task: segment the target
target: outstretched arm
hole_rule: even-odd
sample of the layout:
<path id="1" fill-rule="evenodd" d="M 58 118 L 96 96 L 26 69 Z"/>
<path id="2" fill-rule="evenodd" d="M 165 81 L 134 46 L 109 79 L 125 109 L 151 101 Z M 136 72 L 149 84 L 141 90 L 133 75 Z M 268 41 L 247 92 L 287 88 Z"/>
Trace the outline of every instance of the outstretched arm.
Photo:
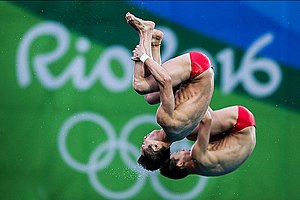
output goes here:
<path id="1" fill-rule="evenodd" d="M 209 110 L 207 110 L 204 116 L 199 124 L 197 139 L 193 146 L 192 147 L 192 151 L 191 153 L 193 158 L 199 160 L 197 159 L 202 159 L 203 157 L 207 152 L 208 144 L 209 144 L 209 140 L 211 129 L 212 119 L 211 114 Z"/>
<path id="2" fill-rule="evenodd" d="M 197 140 L 198 134 L 202 132 L 201 128 L 205 127 L 208 128 L 207 125 L 206 127 L 207 122 L 204 127 L 203 123 L 205 122 L 206 118 L 211 118 L 211 127 L 212 127 L 214 123 L 213 112 L 214 112 L 209 106 L 208 109 L 205 114 L 203 118 L 198 127 L 197 127 L 186 137 L 188 140 L 195 141 Z M 209 130 L 212 131 L 212 128 Z M 201 124 L 202 122 L 202 126 Z"/>

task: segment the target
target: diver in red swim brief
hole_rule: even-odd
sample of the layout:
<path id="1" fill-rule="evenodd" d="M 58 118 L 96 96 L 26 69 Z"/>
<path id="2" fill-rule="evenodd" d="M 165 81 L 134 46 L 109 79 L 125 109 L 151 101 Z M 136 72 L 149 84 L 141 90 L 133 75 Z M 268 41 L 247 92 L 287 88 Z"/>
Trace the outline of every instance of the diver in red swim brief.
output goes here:
<path id="1" fill-rule="evenodd" d="M 175 57 L 161 64 L 159 60 L 160 55 L 159 52 L 161 50 L 150 43 L 154 42 L 157 44 L 161 44 L 163 32 L 154 29 L 155 23 L 151 21 L 147 21 L 140 19 L 127 12 L 126 17 L 127 23 L 133 27 L 138 33 L 140 37 L 139 43 L 132 52 L 133 52 L 132 60 L 134 61 L 134 69 L 133 86 L 136 92 L 145 96 L 148 103 L 150 98 L 151 103 L 156 102 L 160 104 L 156 112 L 156 117 L 157 123 L 161 126 L 161 130 L 154 130 L 145 137 L 142 145 L 139 163 L 148 170 L 157 170 L 170 155 L 170 146 L 173 142 L 184 139 L 188 135 L 198 126 L 208 107 L 212 97 L 214 86 L 214 73 L 210 66 L 210 61 L 204 54 L 197 52 L 186 53 L 182 55 Z M 174 92 L 175 87 L 179 89 Z M 160 37 L 159 41 L 155 40 Z"/>
<path id="2" fill-rule="evenodd" d="M 255 120 L 253 115 L 247 108 L 240 106 L 232 106 L 217 110 L 214 111 L 209 108 L 206 114 L 203 118 L 199 126 L 188 138 L 188 139 L 196 141 L 195 142 L 190 150 L 183 150 L 172 154 L 160 170 L 162 175 L 172 179 L 180 179 L 192 174 L 197 174 L 203 176 L 220 176 L 231 172 L 239 168 L 248 158 L 252 153 L 256 144 L 256 133 Z"/>

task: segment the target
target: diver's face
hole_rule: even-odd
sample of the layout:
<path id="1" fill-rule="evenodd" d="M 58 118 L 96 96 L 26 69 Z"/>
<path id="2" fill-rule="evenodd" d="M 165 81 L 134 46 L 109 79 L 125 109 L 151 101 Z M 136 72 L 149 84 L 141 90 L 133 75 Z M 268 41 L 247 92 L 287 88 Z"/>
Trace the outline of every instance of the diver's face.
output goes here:
<path id="1" fill-rule="evenodd" d="M 187 161 L 188 158 L 190 158 L 190 150 L 183 150 L 176 152 L 171 155 L 170 157 L 172 160 L 172 158 L 179 161 L 183 162 Z"/>
<path id="2" fill-rule="evenodd" d="M 166 146 L 165 142 L 163 142 L 156 140 L 148 139 L 144 139 L 144 141 L 141 147 L 141 154 L 144 155 L 144 150 L 148 148 L 149 147 L 153 149 L 154 152 L 155 150 L 155 152 L 160 150 L 161 148 L 166 147 Z"/>
<path id="3" fill-rule="evenodd" d="M 144 155 L 144 150 L 148 148 L 148 147 L 152 148 L 154 152 L 158 151 L 164 147 L 167 148 L 171 147 L 170 146 L 170 144 L 162 141 L 158 139 L 160 134 L 160 130 L 154 130 L 148 134 L 144 137 L 144 139 L 143 143 L 141 147 L 141 154 Z"/>
<path id="4" fill-rule="evenodd" d="M 148 134 L 145 136 L 144 137 L 144 141 L 149 139 L 154 140 L 156 139 L 156 136 L 159 132 L 159 130 L 154 130 L 152 131 Z"/>

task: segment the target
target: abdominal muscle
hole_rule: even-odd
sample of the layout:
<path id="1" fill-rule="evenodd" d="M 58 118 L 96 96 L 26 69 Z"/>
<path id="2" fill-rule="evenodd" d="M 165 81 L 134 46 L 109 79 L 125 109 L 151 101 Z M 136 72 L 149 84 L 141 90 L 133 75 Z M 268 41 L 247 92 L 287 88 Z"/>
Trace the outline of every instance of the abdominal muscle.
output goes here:
<path id="1" fill-rule="evenodd" d="M 207 161 L 202 169 L 198 169 L 199 174 L 210 176 L 216 176 L 226 174 L 233 171 L 241 166 L 247 159 L 250 156 L 254 149 L 256 141 L 255 140 L 255 135 L 253 132 L 249 132 L 249 129 L 256 129 L 253 127 L 246 127 L 246 132 L 248 128 L 248 133 L 236 133 L 225 136 L 223 139 L 209 143 L 208 148 L 208 154 L 210 158 L 204 160 Z"/>
<path id="2" fill-rule="evenodd" d="M 212 89 L 213 85 L 207 80 L 206 76 L 210 74 L 203 73 L 204 76 L 197 80 L 192 80 L 189 82 L 183 83 L 175 95 L 175 102 L 174 119 L 171 126 L 166 126 L 165 128 L 171 140 L 174 141 L 182 139 L 188 136 L 198 126 L 208 107 L 211 100 L 212 94 Z"/>

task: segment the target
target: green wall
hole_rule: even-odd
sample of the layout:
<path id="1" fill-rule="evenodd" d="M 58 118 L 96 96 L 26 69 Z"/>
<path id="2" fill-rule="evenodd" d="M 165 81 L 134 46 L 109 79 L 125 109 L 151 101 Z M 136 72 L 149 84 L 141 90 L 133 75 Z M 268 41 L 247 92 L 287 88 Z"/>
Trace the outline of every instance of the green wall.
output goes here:
<path id="1" fill-rule="evenodd" d="M 0 78 L 1 104 L 0 127 L 0 198 L 7 200 L 22 200 L 45 199 L 56 200 L 79 199 L 233 199 L 299 199 L 298 169 L 300 165 L 298 145 L 299 141 L 300 118 L 299 109 L 299 71 L 292 71 L 281 63 L 277 63 L 283 78 L 277 92 L 264 98 L 252 97 L 240 84 L 231 92 L 225 93 L 224 88 L 227 80 L 222 74 L 226 69 L 221 64 L 224 58 L 239 64 L 247 52 L 237 47 L 197 33 L 122 1 L 86 2 L 2 2 L 0 4 L 0 63 L 1 69 Z M 138 41 L 138 36 L 125 22 L 124 15 L 128 10 L 141 17 L 153 19 L 166 30 L 166 36 L 174 36 L 174 41 L 164 43 L 163 56 L 168 59 L 192 48 L 205 49 L 216 65 L 216 86 L 211 106 L 216 109 L 232 105 L 244 105 L 254 113 L 257 125 L 257 145 L 252 155 L 239 169 L 225 176 L 210 178 L 191 176 L 183 180 L 176 181 L 167 179 L 156 173 L 148 172 L 140 168 L 136 162 L 143 136 L 157 126 L 155 122 L 155 113 L 157 106 L 147 105 L 143 98 L 134 92 L 131 85 L 132 71 L 131 50 Z M 176 147 L 191 146 L 190 142 L 182 141 Z M 286 96 L 295 96 L 294 102 L 285 102 Z M 258 78 L 264 79 L 264 74 L 258 74 Z"/>

